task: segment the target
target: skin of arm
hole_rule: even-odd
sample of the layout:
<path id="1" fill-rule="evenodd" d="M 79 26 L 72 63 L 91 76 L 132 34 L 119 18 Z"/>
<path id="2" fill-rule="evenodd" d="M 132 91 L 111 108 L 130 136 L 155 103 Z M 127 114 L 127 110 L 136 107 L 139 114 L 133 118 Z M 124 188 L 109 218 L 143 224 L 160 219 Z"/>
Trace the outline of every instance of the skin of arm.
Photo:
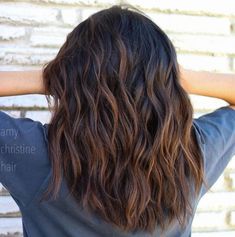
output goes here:
<path id="1" fill-rule="evenodd" d="M 215 73 L 203 71 L 196 71 L 185 69 L 180 65 L 180 82 L 182 86 L 189 94 L 193 94 L 212 97 L 218 98 L 224 100 L 229 103 L 231 108 L 235 109 L 235 74 Z M 30 71 L 0 71 L 0 80 L 1 84 L 0 89 L 0 96 L 8 96 L 30 94 L 45 94 L 42 78 L 42 70 L 32 70 Z"/>
<path id="2" fill-rule="evenodd" d="M 42 71 L 40 70 L 33 70 L 29 71 L 0 71 L 0 85 L 1 83 L 0 90 L 0 96 L 11 96 L 15 95 L 34 94 L 45 94 L 44 89 L 42 78 Z"/>
<path id="3" fill-rule="evenodd" d="M 223 100 L 230 104 L 231 108 L 235 109 L 235 74 L 223 73 L 216 73 L 204 71 L 196 71 L 185 69 L 182 67 L 180 67 L 180 82 L 183 88 L 190 94 L 200 95 L 205 96 L 218 98 Z"/>

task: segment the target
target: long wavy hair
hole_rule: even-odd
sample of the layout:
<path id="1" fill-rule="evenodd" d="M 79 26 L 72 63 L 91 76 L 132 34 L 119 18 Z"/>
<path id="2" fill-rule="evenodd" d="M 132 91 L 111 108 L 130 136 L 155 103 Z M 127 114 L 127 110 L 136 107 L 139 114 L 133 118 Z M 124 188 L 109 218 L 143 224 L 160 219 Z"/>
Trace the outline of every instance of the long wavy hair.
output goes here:
<path id="1" fill-rule="evenodd" d="M 192 214 L 191 193 L 198 194 L 203 181 L 203 162 L 201 153 L 192 124 L 193 114 L 193 109 L 188 95 L 180 83 L 180 75 L 175 48 L 165 33 L 147 16 L 142 12 L 131 6 L 116 5 L 95 13 L 79 24 L 68 34 L 65 42 L 54 59 L 43 66 L 43 80 L 46 91 L 46 95 L 52 114 L 48 130 L 49 152 L 53 173 L 46 194 L 51 193 L 55 199 L 59 191 L 62 179 L 65 178 L 71 193 L 79 203 L 88 210 L 96 212 L 106 221 L 125 231 L 142 230 L 153 232 L 158 224 L 163 230 L 174 220 L 178 220 L 183 228 L 188 216 Z"/>

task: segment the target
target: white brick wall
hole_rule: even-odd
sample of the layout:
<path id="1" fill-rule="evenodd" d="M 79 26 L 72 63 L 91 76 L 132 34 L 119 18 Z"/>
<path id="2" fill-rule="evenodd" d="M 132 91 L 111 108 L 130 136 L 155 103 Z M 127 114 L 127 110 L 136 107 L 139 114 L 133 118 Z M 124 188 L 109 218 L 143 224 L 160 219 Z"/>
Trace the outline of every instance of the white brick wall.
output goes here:
<path id="1" fill-rule="evenodd" d="M 177 49 L 179 62 L 187 68 L 223 72 L 235 72 L 235 2 L 230 0 L 176 0 L 160 0 L 156 1 L 148 0 L 143 1 L 137 0 L 89 0 L 85 1 L 75 0 L 23 0 L 19 1 L 13 0 L 0 1 L 0 70 L 9 70 L 36 69 L 54 57 L 68 34 L 78 23 L 87 18 L 90 14 L 116 3 L 130 3 L 144 11 L 167 33 L 174 43 Z M 193 237 L 228 237 L 235 236 L 235 158 L 233 158 L 223 174 L 212 188 L 200 201 L 198 207 L 193 224 Z M 50 114 L 47 109 L 46 97 L 39 95 L 28 95 L 26 96 L 4 97 L 0 98 L 0 108 L 15 117 L 25 116 L 45 123 L 49 122 Z M 0 235 L 2 234 L 22 232 L 20 213 L 16 205 L 5 190 L 0 185 Z M 190 95 L 195 111 L 195 117 L 227 104 L 224 101 L 208 97 Z"/>

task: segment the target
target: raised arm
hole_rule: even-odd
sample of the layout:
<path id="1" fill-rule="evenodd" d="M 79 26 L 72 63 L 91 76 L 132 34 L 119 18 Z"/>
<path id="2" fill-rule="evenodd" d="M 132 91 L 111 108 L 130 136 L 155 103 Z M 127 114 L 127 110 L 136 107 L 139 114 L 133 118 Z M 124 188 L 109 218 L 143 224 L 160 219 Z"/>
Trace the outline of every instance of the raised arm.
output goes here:
<path id="1" fill-rule="evenodd" d="M 208 72 L 204 71 L 196 71 L 185 69 L 182 67 L 180 67 L 180 77 L 181 83 L 183 87 L 189 94 L 193 94 L 206 96 L 213 97 L 225 100 L 227 102 L 235 109 L 235 74 L 217 73 Z M 0 71 L 0 96 L 22 95 L 25 94 L 45 94 L 42 79 L 42 70 L 32 70 L 30 71 Z"/>
<path id="2" fill-rule="evenodd" d="M 40 70 L 33 70 L 29 71 L 0 71 L 0 96 L 11 96 L 15 95 L 34 94 L 45 94 L 42 79 L 42 71 Z"/>
<path id="3" fill-rule="evenodd" d="M 188 70 L 181 67 L 180 68 L 180 72 L 181 76 L 180 79 L 183 87 L 189 94 L 193 94 L 212 97 L 218 98 L 223 100 L 229 103 L 231 108 L 235 109 L 235 74 L 221 73 L 215 73 L 203 71 L 198 71 Z"/>

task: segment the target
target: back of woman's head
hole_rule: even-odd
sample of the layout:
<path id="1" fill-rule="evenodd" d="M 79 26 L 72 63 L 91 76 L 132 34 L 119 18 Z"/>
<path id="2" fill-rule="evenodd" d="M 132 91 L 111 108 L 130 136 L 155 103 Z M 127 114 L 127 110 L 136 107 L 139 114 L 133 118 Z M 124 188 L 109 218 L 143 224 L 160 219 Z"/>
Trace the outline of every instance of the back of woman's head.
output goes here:
<path id="1" fill-rule="evenodd" d="M 199 191 L 203 178 L 201 153 L 197 144 L 192 124 L 193 109 L 188 96 L 181 86 L 179 80 L 179 71 L 175 49 L 166 34 L 149 18 L 134 8 L 128 7 L 114 6 L 95 13 L 76 27 L 67 37 L 66 41 L 52 61 L 45 65 L 43 76 L 49 104 L 51 95 L 53 99 L 52 116 L 48 133 L 50 155 L 53 171 L 51 182 L 47 193 L 57 194 L 63 177 L 65 178 L 72 195 L 86 208 L 97 213 L 108 222 L 126 231 L 135 230 L 144 230 L 152 232 L 157 224 L 163 229 L 176 218 L 183 227 L 192 209 L 190 204 L 193 181 L 195 194 Z"/>

